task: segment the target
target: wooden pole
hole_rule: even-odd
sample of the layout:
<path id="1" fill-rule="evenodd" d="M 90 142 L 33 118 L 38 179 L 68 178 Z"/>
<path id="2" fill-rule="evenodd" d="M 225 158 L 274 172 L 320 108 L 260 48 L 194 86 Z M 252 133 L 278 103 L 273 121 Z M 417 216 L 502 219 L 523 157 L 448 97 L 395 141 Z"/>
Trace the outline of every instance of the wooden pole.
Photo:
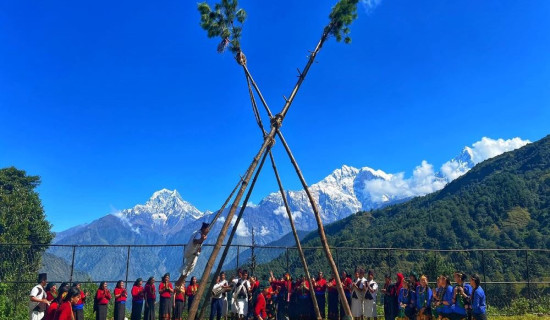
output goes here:
<path id="1" fill-rule="evenodd" d="M 277 129 L 277 134 L 279 137 L 299 178 L 303 188 L 306 193 L 310 203 L 317 223 L 319 236 L 326 256 L 336 280 L 338 293 L 339 293 L 340 301 L 343 301 L 342 306 L 344 306 L 344 310 L 347 317 L 351 320 L 351 311 L 350 307 L 346 302 L 345 294 L 343 288 L 339 275 L 338 270 L 332 256 L 324 230 L 324 228 L 317 205 L 311 193 L 300 169 L 285 139 L 281 132 Z"/>
<path id="2" fill-rule="evenodd" d="M 271 152 L 269 154 L 273 169 L 279 188 L 286 211 L 288 216 L 292 231 L 303 266 L 305 274 L 309 282 L 310 286 L 309 290 L 311 295 L 315 314 L 319 320 L 322 319 L 319 308 L 318 306 L 314 288 L 313 287 L 313 283 L 305 257 L 297 232 L 292 215 L 287 199 L 275 162 L 274 158 Z"/>
<path id="3" fill-rule="evenodd" d="M 270 133 L 271 137 L 265 139 L 259 151 L 253 160 L 242 183 L 239 191 L 237 194 L 222 228 L 220 231 L 218 238 L 211 254 L 203 272 L 200 283 L 193 302 L 189 311 L 188 319 L 192 320 L 196 317 L 200 301 L 208 282 L 209 276 L 211 272 L 217 256 L 220 250 L 226 235 L 232 219 L 237 209 L 238 205 L 251 178 L 259 162 L 262 155 L 262 166 L 268 152 L 272 145 L 274 135 L 276 130 L 272 129 Z M 225 245 L 224 253 L 226 254 L 229 248 L 229 243 Z M 231 233 L 235 231 L 238 224 L 237 220 Z M 261 170 L 257 170 L 256 179 L 260 171 Z M 222 263 L 221 260 L 218 268 L 219 270 Z M 252 190 L 252 185 L 249 192 L 248 197 Z M 210 287 L 209 294 L 212 292 Z M 243 205 L 242 211 L 244 211 L 244 207 Z M 256 183 L 254 179 L 253 184 Z"/>

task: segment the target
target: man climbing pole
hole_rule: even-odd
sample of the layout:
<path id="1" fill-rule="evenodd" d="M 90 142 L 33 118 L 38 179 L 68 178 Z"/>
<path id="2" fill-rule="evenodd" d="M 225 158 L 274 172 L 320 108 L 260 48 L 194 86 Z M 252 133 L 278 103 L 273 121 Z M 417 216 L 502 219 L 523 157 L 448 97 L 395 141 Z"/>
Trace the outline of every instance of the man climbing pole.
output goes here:
<path id="1" fill-rule="evenodd" d="M 179 278 L 176 283 L 176 287 L 180 287 L 184 284 L 187 277 L 194 269 L 201 251 L 202 245 L 206 239 L 209 229 L 210 224 L 203 222 L 201 228 L 193 233 L 188 243 L 185 248 L 184 255 L 184 261 L 180 269 L 181 273 Z"/>

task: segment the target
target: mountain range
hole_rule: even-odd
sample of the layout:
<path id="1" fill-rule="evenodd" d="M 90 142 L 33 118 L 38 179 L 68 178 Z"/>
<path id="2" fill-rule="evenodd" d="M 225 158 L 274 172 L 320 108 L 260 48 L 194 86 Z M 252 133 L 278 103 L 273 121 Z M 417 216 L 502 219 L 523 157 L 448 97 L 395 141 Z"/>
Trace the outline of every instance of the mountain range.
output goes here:
<path id="1" fill-rule="evenodd" d="M 434 172 L 433 166 L 425 161 L 415 168 L 412 177 L 406 178 L 403 173 L 392 174 L 366 167 L 356 168 L 345 165 L 335 170 L 321 181 L 309 187 L 319 206 L 324 224 L 328 224 L 342 219 L 360 211 L 367 211 L 380 208 L 439 190 L 451 181 L 469 171 L 475 164 L 500 153 L 518 148 L 529 142 L 516 138 L 508 140 L 484 138 L 469 147 L 465 147 L 459 155 L 442 165 L 438 172 Z M 191 233 L 199 228 L 202 222 L 210 222 L 214 213 L 210 211 L 202 212 L 183 199 L 176 190 L 163 189 L 154 193 L 147 202 L 103 217 L 88 224 L 74 227 L 57 234 L 54 243 L 59 244 L 99 245 L 130 244 L 140 245 L 151 244 L 165 244 L 174 245 L 187 243 Z M 274 191 L 256 205 L 249 205 L 239 226 L 233 244 L 249 245 L 253 226 L 256 243 L 262 245 L 276 241 L 291 232 L 280 193 Z M 169 271 L 175 272 L 182 260 L 182 247 L 175 246 L 166 248 L 133 249 L 139 253 L 130 254 L 131 274 L 142 277 L 146 274 L 158 274 Z M 92 248 L 82 248 L 76 254 L 76 263 L 78 269 L 90 274 L 93 278 L 108 277 L 120 278 L 125 272 L 124 268 L 109 267 L 114 259 L 126 254 L 115 248 L 100 250 Z M 286 191 L 290 207 L 298 229 L 308 231 L 316 229 L 316 224 L 304 190 L 296 191 Z M 69 261 L 70 255 L 65 248 L 53 247 L 50 252 Z M 206 247 L 199 261 L 198 271 L 210 250 Z M 221 225 L 220 221 L 211 230 L 211 235 L 217 234 Z M 230 253 L 228 262 L 236 257 L 236 251 Z M 215 243 L 215 237 L 211 236 L 206 243 Z M 220 220 L 226 215 L 224 211 Z"/>
<path id="2" fill-rule="evenodd" d="M 326 226 L 324 231 L 331 246 L 353 248 L 349 250 L 338 250 L 337 259 L 340 270 L 353 270 L 357 265 L 377 270 L 380 279 L 381 274 L 413 271 L 426 274 L 430 280 L 442 274 L 451 274 L 458 269 L 468 274 L 481 273 L 485 281 L 547 281 L 549 273 L 550 256 L 547 251 L 550 246 L 550 135 L 542 139 L 520 148 L 483 161 L 463 175 L 449 183 L 442 190 L 398 204 L 371 211 L 362 211 Z M 302 264 L 296 256 L 290 258 L 282 256 L 256 269 L 257 274 L 265 277 L 271 269 L 278 274 L 288 270 L 294 275 L 302 272 Z M 488 295 L 494 297 L 491 303 L 501 305 L 521 295 L 528 296 L 528 290 L 519 286 L 500 286 L 491 284 Z M 325 256 L 318 250 L 305 256 L 311 270 L 328 270 Z M 311 232 L 301 241 L 304 247 L 319 247 L 321 243 L 317 232 Z M 362 250 L 358 247 L 367 248 L 395 248 L 391 250 Z M 543 287 L 535 289 L 530 294 L 543 294 Z M 477 250 L 481 248 L 490 249 L 485 251 Z M 438 250 L 430 252 L 421 249 Z"/>

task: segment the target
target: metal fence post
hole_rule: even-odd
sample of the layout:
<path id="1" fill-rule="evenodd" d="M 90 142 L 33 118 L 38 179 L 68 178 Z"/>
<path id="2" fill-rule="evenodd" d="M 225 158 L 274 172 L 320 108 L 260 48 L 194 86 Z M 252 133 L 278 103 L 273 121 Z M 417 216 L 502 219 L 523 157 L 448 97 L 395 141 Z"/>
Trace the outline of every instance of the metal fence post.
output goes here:
<path id="1" fill-rule="evenodd" d="M 130 250 L 131 246 L 128 246 L 127 253 L 127 258 L 126 271 L 125 284 L 125 288 L 127 288 L 128 279 L 129 275 L 129 271 L 130 255 Z"/>
<path id="2" fill-rule="evenodd" d="M 529 263 L 528 259 L 529 251 L 530 250 L 525 250 L 525 255 L 526 271 L 528 295 L 528 299 L 531 300 L 531 291 L 530 280 Z"/>
<path id="3" fill-rule="evenodd" d="M 71 284 L 72 286 L 73 282 L 74 267 L 75 259 L 75 254 L 76 246 L 73 246 L 72 257 L 71 268 L 70 273 L 70 277 L 69 281 Z"/>

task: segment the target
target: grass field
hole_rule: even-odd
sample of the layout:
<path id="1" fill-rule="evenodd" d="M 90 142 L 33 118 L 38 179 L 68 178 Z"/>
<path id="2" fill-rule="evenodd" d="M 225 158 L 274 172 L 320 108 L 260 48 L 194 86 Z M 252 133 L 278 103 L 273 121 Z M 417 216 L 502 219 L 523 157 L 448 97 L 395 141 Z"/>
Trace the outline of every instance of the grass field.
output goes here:
<path id="1" fill-rule="evenodd" d="M 535 319 L 550 320 L 550 315 L 538 316 L 540 315 L 525 315 L 521 316 L 489 316 L 488 319 L 501 320 L 509 320 L 532 319 L 534 320 Z"/>

